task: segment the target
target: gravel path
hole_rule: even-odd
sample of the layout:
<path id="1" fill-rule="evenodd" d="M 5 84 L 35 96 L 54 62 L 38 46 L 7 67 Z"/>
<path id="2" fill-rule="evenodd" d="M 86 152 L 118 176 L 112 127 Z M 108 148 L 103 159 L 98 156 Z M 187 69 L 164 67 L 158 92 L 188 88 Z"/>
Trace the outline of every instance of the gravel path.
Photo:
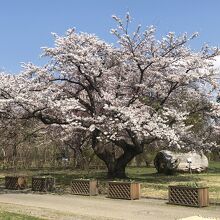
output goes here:
<path id="1" fill-rule="evenodd" d="M 0 195 L 0 207 L 5 210 L 23 213 L 43 217 L 47 219 L 66 220 L 75 219 L 79 220 L 92 219 L 102 220 L 113 219 L 140 220 L 171 220 L 189 217 L 192 216 L 197 216 L 217 218 L 220 220 L 220 206 L 213 206 L 202 209 L 179 206 L 175 206 L 166 204 L 166 201 L 149 199 L 144 199 L 132 201 L 126 200 L 114 200 L 99 196 L 95 197 L 68 195 L 37 194 L 9 193 Z"/>

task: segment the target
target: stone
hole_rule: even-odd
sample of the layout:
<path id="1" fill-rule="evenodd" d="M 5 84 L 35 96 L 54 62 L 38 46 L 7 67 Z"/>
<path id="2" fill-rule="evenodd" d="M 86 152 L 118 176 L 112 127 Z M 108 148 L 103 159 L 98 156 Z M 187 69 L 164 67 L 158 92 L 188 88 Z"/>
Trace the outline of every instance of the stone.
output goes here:
<path id="1" fill-rule="evenodd" d="M 207 170 L 208 166 L 208 160 L 207 158 L 202 151 L 200 152 L 192 151 L 185 153 L 178 153 L 166 150 L 161 150 L 163 151 L 158 152 L 154 160 L 154 164 L 156 169 L 157 169 L 158 173 L 162 173 L 169 174 L 176 172 L 195 172 L 199 173 Z"/>

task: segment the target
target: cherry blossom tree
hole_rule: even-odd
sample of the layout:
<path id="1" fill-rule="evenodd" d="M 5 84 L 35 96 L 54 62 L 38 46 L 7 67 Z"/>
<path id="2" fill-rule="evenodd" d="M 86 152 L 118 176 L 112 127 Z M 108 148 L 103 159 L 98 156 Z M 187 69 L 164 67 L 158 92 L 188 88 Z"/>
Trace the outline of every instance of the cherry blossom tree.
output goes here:
<path id="1" fill-rule="evenodd" d="M 89 141 L 96 155 L 105 162 L 108 169 L 108 177 L 125 177 L 125 169 L 127 164 L 137 155 L 143 152 L 143 148 L 156 147 L 159 142 L 165 143 L 167 148 L 178 149 L 184 149 L 191 146 L 196 147 L 208 146 L 205 139 L 199 139 L 199 145 L 197 139 L 192 131 L 193 125 L 188 119 L 192 113 L 202 111 L 210 114 L 213 108 L 209 105 L 193 105 L 191 100 L 209 100 L 208 91 L 216 90 L 216 72 L 212 62 L 219 53 L 218 48 L 211 48 L 206 45 L 196 52 L 190 49 L 188 42 L 195 38 L 197 34 L 190 36 L 186 34 L 177 37 L 172 31 L 160 40 L 155 37 L 155 29 L 152 25 L 142 32 L 139 25 L 134 33 L 129 32 L 130 15 L 128 13 L 124 21 L 113 15 L 113 19 L 117 22 L 117 28 L 110 31 L 118 39 L 115 46 L 104 42 L 94 35 L 83 33 L 77 33 L 74 29 L 68 30 L 64 37 L 54 34 L 55 40 L 55 46 L 51 48 L 43 48 L 43 56 L 50 58 L 45 66 L 39 67 L 29 63 L 23 65 L 24 69 L 20 75 L 12 75 L 2 74 L 0 82 L 0 108 L 1 116 L 12 120 L 16 118 L 23 119 L 36 118 L 49 127 L 52 132 L 63 141 L 71 143 L 74 139 L 79 147 Z"/>

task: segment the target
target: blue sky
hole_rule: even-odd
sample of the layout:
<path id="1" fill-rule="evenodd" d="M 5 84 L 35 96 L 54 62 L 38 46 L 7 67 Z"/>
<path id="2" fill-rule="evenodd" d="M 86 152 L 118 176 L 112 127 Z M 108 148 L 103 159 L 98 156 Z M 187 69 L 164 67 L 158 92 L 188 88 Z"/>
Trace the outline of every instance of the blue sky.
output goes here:
<path id="1" fill-rule="evenodd" d="M 40 47 L 53 45 L 53 38 L 50 33 L 55 32 L 59 34 L 64 34 L 67 28 L 76 27 L 78 31 L 94 33 L 103 39 L 109 42 L 114 42 L 114 38 L 110 35 L 109 31 L 115 25 L 111 17 L 112 13 L 119 16 L 124 16 L 128 10 L 134 19 L 134 24 L 142 23 L 142 27 L 148 26 L 152 24 L 156 26 L 158 30 L 158 35 L 164 35 L 171 30 L 179 34 L 185 32 L 191 33 L 196 32 L 200 32 L 200 37 L 191 43 L 191 47 L 197 50 L 205 42 L 211 45 L 216 46 L 220 45 L 220 0 L 0 0 L 0 69 L 13 73 L 17 73 L 21 70 L 20 65 L 21 62 L 32 62 L 39 65 L 46 61 L 39 58 L 41 51 Z"/>

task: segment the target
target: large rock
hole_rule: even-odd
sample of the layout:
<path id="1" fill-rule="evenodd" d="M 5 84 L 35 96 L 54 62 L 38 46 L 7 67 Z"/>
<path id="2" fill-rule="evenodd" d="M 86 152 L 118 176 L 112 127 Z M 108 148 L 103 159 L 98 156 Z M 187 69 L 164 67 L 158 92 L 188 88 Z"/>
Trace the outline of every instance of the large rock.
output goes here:
<path id="1" fill-rule="evenodd" d="M 208 161 L 207 157 L 202 153 L 204 152 L 197 152 L 193 151 L 186 153 L 177 153 L 165 150 L 161 150 L 163 151 L 158 152 L 154 160 L 154 164 L 156 169 L 157 169 L 158 173 L 164 173 L 168 174 L 176 172 L 190 172 L 190 171 L 199 173 L 203 171 L 206 171 L 208 167 Z M 192 161 L 191 162 L 191 163 L 188 162 Z"/>

